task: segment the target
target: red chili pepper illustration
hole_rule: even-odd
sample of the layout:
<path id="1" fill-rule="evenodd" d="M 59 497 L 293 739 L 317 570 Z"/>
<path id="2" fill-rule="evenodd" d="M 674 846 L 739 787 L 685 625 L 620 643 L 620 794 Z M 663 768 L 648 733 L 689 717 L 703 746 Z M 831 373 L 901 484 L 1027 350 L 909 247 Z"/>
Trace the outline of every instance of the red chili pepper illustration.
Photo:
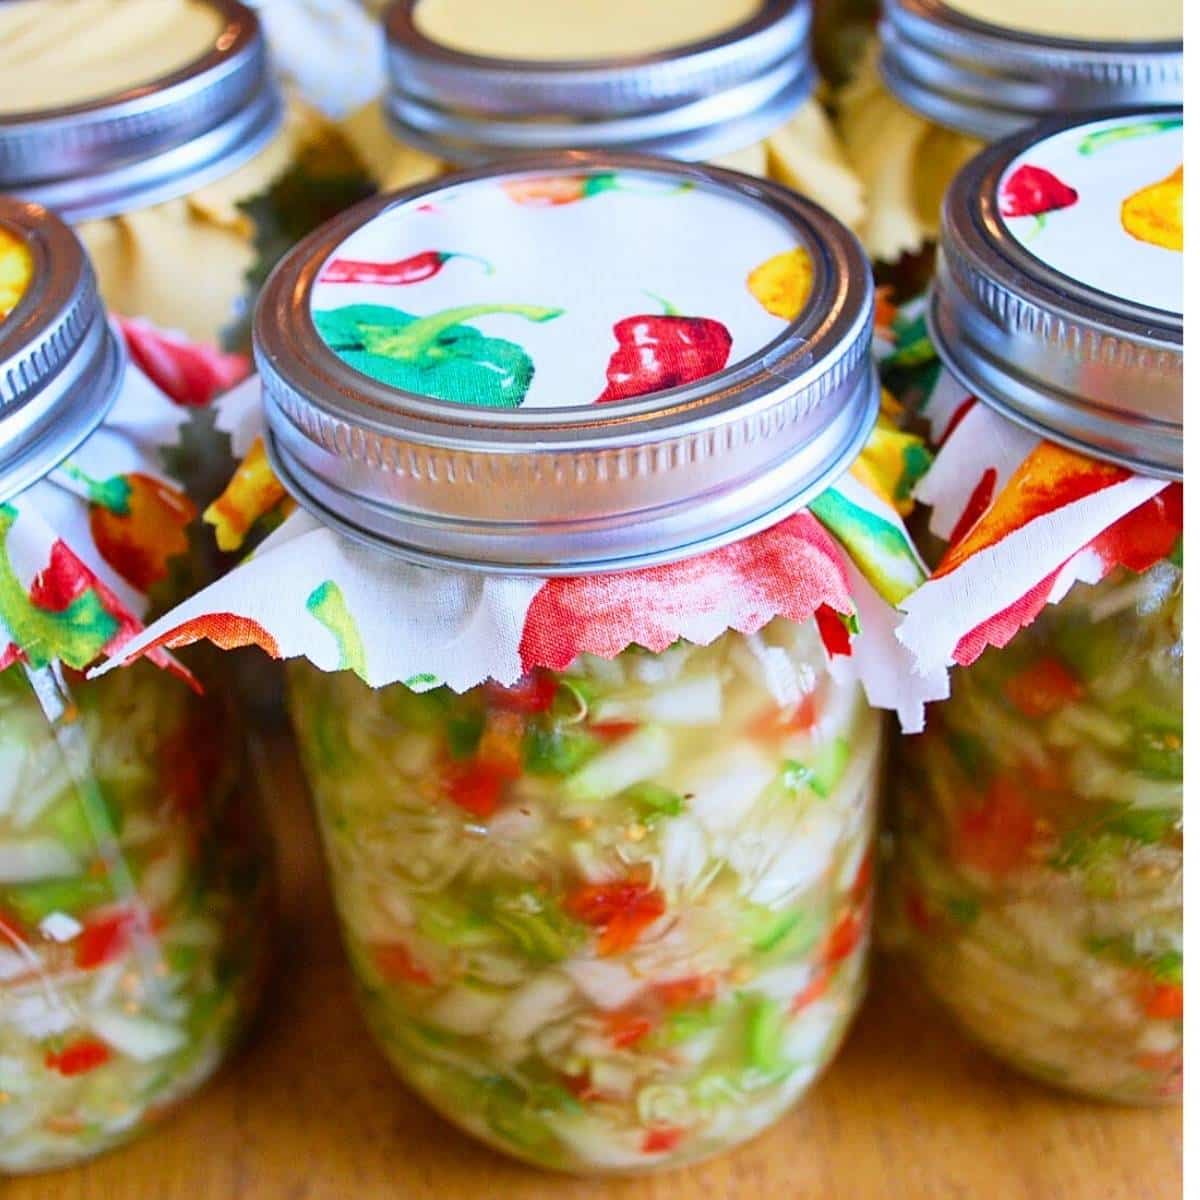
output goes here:
<path id="1" fill-rule="evenodd" d="M 1002 190 L 1002 214 L 1007 217 L 1040 216 L 1045 213 L 1070 207 L 1078 201 L 1079 193 L 1046 169 L 1027 164 L 1017 169 L 1004 184 Z"/>
<path id="2" fill-rule="evenodd" d="M 225 353 L 212 347 L 192 343 L 157 329 L 144 320 L 119 319 L 119 325 L 131 358 L 148 377 L 175 403 L 187 407 L 203 407 L 218 394 L 240 382 L 250 371 L 250 361 L 245 355 Z"/>
<path id="3" fill-rule="evenodd" d="M 320 277 L 321 283 L 359 283 L 393 285 L 408 285 L 423 281 L 437 275 L 448 261 L 458 258 L 474 262 L 483 267 L 486 274 L 492 274 L 494 269 L 490 263 L 480 257 L 464 253 L 427 250 L 404 259 L 387 262 L 366 261 L 340 258 L 334 260 L 325 268 Z"/>
<path id="4" fill-rule="evenodd" d="M 598 403 L 629 399 L 672 388 L 704 378 L 722 369 L 727 364 L 732 342 L 731 334 L 721 322 L 708 318 L 682 316 L 667 302 L 655 296 L 664 306 L 663 314 L 639 314 L 625 318 L 614 325 L 613 332 L 619 347 L 611 356 L 606 372 L 608 385 L 597 398 Z"/>

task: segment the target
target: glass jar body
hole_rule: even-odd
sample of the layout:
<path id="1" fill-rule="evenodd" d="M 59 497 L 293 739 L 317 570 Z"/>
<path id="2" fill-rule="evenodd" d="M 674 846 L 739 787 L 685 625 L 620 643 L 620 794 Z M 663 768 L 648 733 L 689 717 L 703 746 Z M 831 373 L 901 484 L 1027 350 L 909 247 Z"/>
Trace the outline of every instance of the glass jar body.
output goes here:
<path id="1" fill-rule="evenodd" d="M 832 1058 L 859 1001 L 864 982 L 880 726 L 857 686 L 830 677 L 815 629 L 776 621 L 754 639 L 730 632 L 706 648 L 680 643 L 657 655 L 630 649 L 611 662 L 585 657 L 561 674 L 537 671 L 511 689 L 485 685 L 459 697 L 443 688 L 417 695 L 399 684 L 373 692 L 350 673 L 324 674 L 302 663 L 291 676 L 292 713 L 315 796 L 345 938 L 368 1020 L 400 1076 L 440 1112 L 488 1144 L 539 1166 L 579 1172 L 632 1172 L 695 1160 L 748 1139 L 782 1115 Z M 767 684 L 790 678 L 792 694 L 782 699 Z"/>
<path id="2" fill-rule="evenodd" d="M 887 891 L 888 922 L 928 987 L 979 1042 L 1020 1069 L 1064 1088 L 1121 1102 L 1172 1100 L 1179 1095 L 1182 1036 L 1182 582 L 1180 569 L 1165 561 L 1140 577 L 1120 570 L 1095 587 L 1078 584 L 1003 650 L 988 650 L 975 664 L 956 673 L 951 699 L 933 711 L 928 732 L 899 746 L 893 863 Z"/>
<path id="3" fill-rule="evenodd" d="M 0 673 L 0 1171 L 29 1171 L 59 1167 L 94 1156 L 140 1133 L 201 1084 L 219 1066 L 252 1012 L 263 979 L 273 894 L 263 825 L 243 785 L 229 714 L 219 696 L 198 696 L 180 679 L 144 661 L 91 682 L 55 667 L 27 672 L 19 661 Z"/>

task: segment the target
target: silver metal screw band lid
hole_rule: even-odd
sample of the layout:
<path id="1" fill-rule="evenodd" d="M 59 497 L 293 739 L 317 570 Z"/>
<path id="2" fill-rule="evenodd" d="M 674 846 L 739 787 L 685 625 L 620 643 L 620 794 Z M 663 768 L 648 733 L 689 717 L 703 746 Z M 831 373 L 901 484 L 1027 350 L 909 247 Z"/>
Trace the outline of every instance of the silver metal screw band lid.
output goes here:
<path id="1" fill-rule="evenodd" d="M 936 124 L 987 140 L 1005 137 L 1034 122 L 1055 115 L 1182 103 L 1183 81 L 1182 39 L 1155 41 L 1102 41 L 1083 33 L 1079 39 L 1029 33 L 991 24 L 965 14 L 952 0 L 884 0 L 879 30 L 881 45 L 880 71 L 886 85 L 903 103 Z M 1086 5 L 1078 17 L 1086 27 Z"/>
<path id="2" fill-rule="evenodd" d="M 72 453 L 104 419 L 119 390 L 125 366 L 124 348 L 111 329 L 97 291 L 93 270 L 75 234 L 40 205 L 0 196 L 0 254 L 5 258 L 6 277 L 25 275 L 28 280 L 13 309 L 0 319 L 0 503 L 23 491 Z"/>
<path id="3" fill-rule="evenodd" d="M 279 130 L 283 115 L 282 98 L 270 71 L 264 37 L 256 14 L 237 0 L 203 0 L 216 9 L 224 23 L 211 49 L 187 67 L 149 83 L 71 106 L 0 115 L 0 189 L 50 207 L 72 222 L 130 211 L 183 195 L 235 170 L 259 152 Z"/>
<path id="4" fill-rule="evenodd" d="M 431 40 L 420 29 L 416 14 L 421 0 L 401 0 L 389 10 L 386 20 L 390 90 L 385 104 L 396 136 L 454 163 L 471 164 L 515 154 L 575 148 L 636 151 L 692 160 L 711 158 L 747 147 L 777 128 L 812 91 L 816 78 L 810 50 L 811 0 L 764 0 L 755 16 L 718 37 L 635 58 L 588 61 L 502 61 L 459 52 Z"/>
<path id="5" fill-rule="evenodd" d="M 1045 123 L 986 149 L 955 179 L 944 203 L 940 257 L 929 303 L 929 332 L 943 361 L 980 400 L 1047 437 L 1150 475 L 1181 479 L 1183 438 L 1182 240 L 1183 236 L 1182 109 L 1115 114 L 1077 124 L 1067 119 Z"/>
<path id="6" fill-rule="evenodd" d="M 731 172 L 632 156 L 575 153 L 501 164 L 363 203 L 302 242 L 274 271 L 258 305 L 253 337 L 267 416 L 269 454 L 282 481 L 304 507 L 352 537 L 412 560 L 502 573 L 574 574 L 625 569 L 686 557 L 741 538 L 782 519 L 845 472 L 870 433 L 878 408 L 878 387 L 868 353 L 874 317 L 869 265 L 855 238 L 829 214 L 786 189 Z"/>

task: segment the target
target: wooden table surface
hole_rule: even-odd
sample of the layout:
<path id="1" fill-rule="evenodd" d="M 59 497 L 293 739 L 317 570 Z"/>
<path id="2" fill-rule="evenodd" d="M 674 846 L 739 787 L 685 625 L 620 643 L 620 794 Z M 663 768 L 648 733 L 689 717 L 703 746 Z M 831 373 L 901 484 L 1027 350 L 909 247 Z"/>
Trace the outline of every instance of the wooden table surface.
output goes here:
<path id="1" fill-rule="evenodd" d="M 250 1045 L 197 1097 L 152 1135 L 80 1169 L 0 1183 L 3 1200 L 493 1200 L 535 1200 L 552 1194 L 562 1200 L 800 1200 L 1163 1200 L 1180 1196 L 1181 1122 L 1178 1110 L 1122 1110 L 1065 1097 L 1011 1074 L 968 1046 L 900 982 L 896 971 L 880 963 L 870 999 L 840 1058 L 797 1110 L 754 1143 L 696 1168 L 632 1180 L 591 1181 L 552 1176 L 516 1165 L 474 1143 L 425 1109 L 393 1077 L 357 1017 L 300 785 L 285 753 L 276 753 L 274 794 L 278 823 L 288 834 L 282 855 L 285 890 L 278 979 Z"/>

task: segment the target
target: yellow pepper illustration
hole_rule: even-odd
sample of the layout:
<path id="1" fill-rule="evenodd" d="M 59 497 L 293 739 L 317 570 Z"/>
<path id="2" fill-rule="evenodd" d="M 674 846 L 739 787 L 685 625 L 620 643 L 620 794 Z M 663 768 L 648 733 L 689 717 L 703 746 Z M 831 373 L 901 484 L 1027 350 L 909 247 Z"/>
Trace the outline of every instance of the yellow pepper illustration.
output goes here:
<path id="1" fill-rule="evenodd" d="M 869 440 L 851 467 L 851 474 L 902 516 L 909 516 L 914 506 L 912 490 L 930 465 L 932 457 L 920 437 L 903 431 L 898 426 L 903 410 L 888 390 L 883 389 L 881 411 Z"/>
<path id="2" fill-rule="evenodd" d="M 802 246 L 776 255 L 754 268 L 747 278 L 747 286 L 766 311 L 788 321 L 796 320 L 808 299 L 813 285 L 813 266 L 807 250 Z"/>
<path id="3" fill-rule="evenodd" d="M 248 532 L 259 518 L 274 509 L 287 498 L 285 491 L 272 472 L 262 439 L 258 438 L 219 497 L 204 511 L 203 520 L 214 527 L 217 544 L 221 550 L 231 552 L 240 548 Z"/>
<path id="4" fill-rule="evenodd" d="M 1183 251 L 1183 166 L 1181 165 L 1164 179 L 1142 188 L 1125 199 L 1121 207 L 1121 221 L 1125 230 L 1136 239 L 1174 251 Z"/>
<path id="5" fill-rule="evenodd" d="M 0 227 L 0 320 L 4 319 L 15 307 L 27 289 L 32 276 L 32 257 L 25 241 Z"/>

